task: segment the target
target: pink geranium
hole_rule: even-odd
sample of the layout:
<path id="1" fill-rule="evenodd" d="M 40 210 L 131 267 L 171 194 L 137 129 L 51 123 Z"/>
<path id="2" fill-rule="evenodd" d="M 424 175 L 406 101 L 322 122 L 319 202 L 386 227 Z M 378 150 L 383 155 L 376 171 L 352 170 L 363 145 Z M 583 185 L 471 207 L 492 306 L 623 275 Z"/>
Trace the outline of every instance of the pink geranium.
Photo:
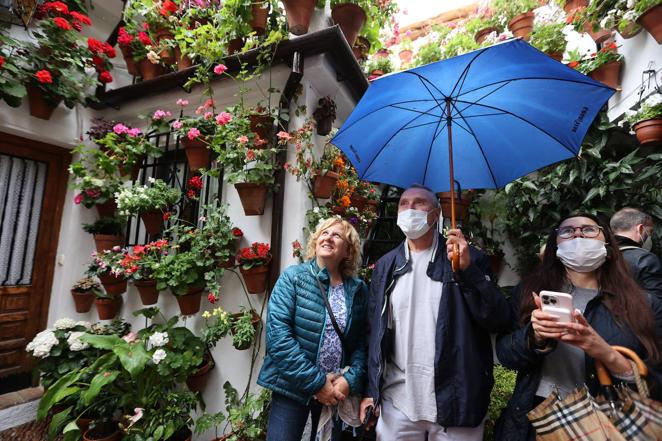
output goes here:
<path id="1" fill-rule="evenodd" d="M 182 129 L 183 125 L 182 121 L 178 120 L 177 120 L 173 122 L 172 127 L 176 130 Z"/>
<path id="2" fill-rule="evenodd" d="M 225 125 L 226 124 L 232 120 L 232 116 L 230 113 L 226 112 L 221 112 L 216 118 L 216 122 L 221 125 Z"/>
<path id="3" fill-rule="evenodd" d="M 248 143 L 249 140 L 247 136 L 243 135 L 237 138 L 237 140 L 240 144 L 244 144 Z"/>
<path id="4" fill-rule="evenodd" d="M 193 140 L 200 136 L 201 134 L 201 132 L 196 128 L 192 128 L 188 130 L 187 136 L 189 140 Z"/>
<path id="5" fill-rule="evenodd" d="M 113 125 L 113 130 L 116 134 L 120 135 L 123 134 L 128 133 L 129 129 L 128 127 L 121 123 L 119 123 L 114 126 Z"/>
<path id="6" fill-rule="evenodd" d="M 219 64 L 215 66 L 213 70 L 215 74 L 220 75 L 224 73 L 227 69 L 227 67 L 223 64 Z"/>
<path id="7" fill-rule="evenodd" d="M 132 128 L 127 131 L 128 136 L 133 137 L 135 137 L 141 135 L 141 130 L 137 128 Z"/>
<path id="8" fill-rule="evenodd" d="M 153 115 L 152 118 L 152 119 L 156 120 L 160 120 L 171 116 L 171 112 L 162 110 L 156 110 Z"/>
<path id="9" fill-rule="evenodd" d="M 284 131 L 280 131 L 277 133 L 277 137 L 282 141 L 288 141 L 291 139 L 291 135 L 288 132 Z"/>
<path id="10" fill-rule="evenodd" d="M 184 107 L 188 105 L 190 101 L 182 99 L 178 99 L 176 103 L 179 106 Z"/>

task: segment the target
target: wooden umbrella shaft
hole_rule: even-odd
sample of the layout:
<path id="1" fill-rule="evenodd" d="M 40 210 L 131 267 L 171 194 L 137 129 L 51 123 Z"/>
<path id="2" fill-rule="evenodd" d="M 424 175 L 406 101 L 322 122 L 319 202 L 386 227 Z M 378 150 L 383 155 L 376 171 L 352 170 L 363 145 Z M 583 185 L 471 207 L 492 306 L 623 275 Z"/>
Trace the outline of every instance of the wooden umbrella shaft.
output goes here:
<path id="1" fill-rule="evenodd" d="M 450 188 L 451 210 L 451 228 L 456 229 L 455 205 L 454 178 L 453 158 L 452 135 L 451 100 L 449 96 L 446 100 L 446 117 L 447 121 L 448 143 L 449 171 Z M 453 248 L 453 252 L 451 258 L 451 265 L 453 272 L 457 272 L 459 268 L 460 253 L 459 252 L 459 247 L 456 243 Z"/>

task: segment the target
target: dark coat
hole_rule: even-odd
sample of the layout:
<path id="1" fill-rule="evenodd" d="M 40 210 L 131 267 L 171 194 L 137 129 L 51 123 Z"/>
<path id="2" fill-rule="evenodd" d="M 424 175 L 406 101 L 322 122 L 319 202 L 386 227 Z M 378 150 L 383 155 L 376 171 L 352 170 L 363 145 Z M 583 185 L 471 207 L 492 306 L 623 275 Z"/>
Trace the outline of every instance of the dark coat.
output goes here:
<path id="1" fill-rule="evenodd" d="M 493 384 L 493 356 L 490 332 L 499 332 L 508 329 L 512 321 L 507 301 L 489 276 L 489 262 L 487 256 L 471 247 L 471 266 L 458 274 L 453 273 L 446 252 L 445 239 L 439 234 L 437 247 L 426 273 L 433 280 L 443 282 L 436 329 L 435 366 L 435 388 L 437 408 L 437 422 L 444 427 L 467 426 L 474 427 L 481 423 L 486 413 Z M 399 276 L 412 270 L 404 242 L 377 262 L 372 276 L 368 314 L 369 325 L 368 386 L 366 396 L 372 397 L 378 405 L 380 399 L 384 362 L 391 354 L 392 338 L 387 331 L 387 301 Z"/>
<path id="2" fill-rule="evenodd" d="M 518 441 L 533 440 L 536 434 L 525 415 L 534 408 L 535 395 L 541 379 L 542 362 L 547 351 L 539 351 L 529 346 L 529 335 L 533 328 L 529 323 L 524 326 L 514 325 L 510 332 L 498 335 L 496 341 L 496 350 L 498 359 L 504 366 L 518 371 L 515 388 L 511 399 L 499 418 L 495 430 L 495 441 Z M 602 338 L 611 345 L 625 346 L 635 351 L 642 359 L 646 359 L 646 350 L 633 332 L 627 326 L 619 326 L 608 309 L 603 303 L 603 294 L 599 294 L 587 304 L 584 314 L 588 322 Z M 596 376 L 594 360 L 587 356 L 585 358 L 586 384 L 591 394 L 595 395 L 601 390 Z M 651 388 L 651 395 L 660 400 L 660 386 L 662 382 L 662 365 L 649 366 L 648 384 Z M 649 296 L 655 319 L 658 342 L 662 341 L 662 302 L 654 296 Z M 521 292 L 519 288 L 514 291 L 510 301 L 514 317 L 519 317 L 519 307 Z"/>
<path id="3" fill-rule="evenodd" d="M 623 236 L 616 235 L 619 247 L 633 277 L 645 291 L 662 299 L 662 265 L 656 255 L 640 247 L 639 243 Z"/>

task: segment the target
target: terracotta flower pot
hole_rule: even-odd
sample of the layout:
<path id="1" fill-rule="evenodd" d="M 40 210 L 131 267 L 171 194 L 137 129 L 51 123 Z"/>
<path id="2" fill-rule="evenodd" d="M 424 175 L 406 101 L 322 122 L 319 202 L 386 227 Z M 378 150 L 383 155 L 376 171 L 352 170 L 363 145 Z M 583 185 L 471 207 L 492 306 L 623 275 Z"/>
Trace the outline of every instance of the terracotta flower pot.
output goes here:
<path id="1" fill-rule="evenodd" d="M 402 64 L 406 64 L 410 63 L 413 55 L 413 51 L 411 50 L 406 49 L 399 52 L 399 57 L 401 61 Z"/>
<path id="2" fill-rule="evenodd" d="M 200 311 L 201 296 L 203 288 L 199 286 L 195 286 L 193 287 L 189 287 L 188 293 L 184 295 L 175 295 L 182 315 L 191 315 L 195 314 Z"/>
<path id="3" fill-rule="evenodd" d="M 93 293 L 90 290 L 82 292 L 71 290 L 75 305 L 75 309 L 77 313 L 85 313 L 89 312 L 93 303 L 95 298 Z"/>
<path id="4" fill-rule="evenodd" d="M 117 314 L 119 307 L 119 298 L 96 298 L 95 301 L 97 312 L 100 320 L 110 320 L 114 318 Z"/>
<path id="5" fill-rule="evenodd" d="M 266 28 L 269 10 L 269 6 L 268 3 L 258 1 L 252 3 L 251 8 L 252 14 L 252 18 L 250 24 L 253 30 L 255 31 L 257 35 L 262 35 L 266 33 Z"/>
<path id="6" fill-rule="evenodd" d="M 240 52 L 243 47 L 245 41 L 241 38 L 236 38 L 231 40 L 230 40 L 227 45 L 228 55 L 231 55 Z"/>
<path id="7" fill-rule="evenodd" d="M 261 321 L 261 317 L 253 310 L 251 310 L 251 314 L 252 318 L 251 322 L 255 330 L 257 331 L 260 325 Z M 234 324 L 243 314 L 243 312 L 231 314 L 231 320 Z M 244 345 L 239 346 L 233 345 L 237 350 L 245 350 L 250 349 L 252 342 Z M 232 327 L 231 329 L 231 334 L 234 334 Z"/>
<path id="8" fill-rule="evenodd" d="M 550 52 L 545 54 L 549 56 L 549 57 L 559 62 L 561 62 L 563 58 L 563 52 Z"/>
<path id="9" fill-rule="evenodd" d="M 144 81 L 153 79 L 163 74 L 164 70 L 161 65 L 152 63 L 147 59 L 145 58 L 138 63 L 138 67 L 140 72 L 140 75 Z"/>
<path id="10" fill-rule="evenodd" d="M 474 37 L 475 41 L 479 44 L 482 44 L 489 35 L 493 32 L 498 32 L 498 28 L 492 26 L 480 30 L 476 33 Z"/>
<path id="11" fill-rule="evenodd" d="M 526 40 L 528 40 L 532 31 L 534 22 L 534 14 L 532 10 L 523 14 L 521 14 L 515 17 L 508 23 L 508 27 L 515 37 L 520 37 Z"/>
<path id="12" fill-rule="evenodd" d="M 637 140 L 642 144 L 656 143 L 662 141 L 662 118 L 658 118 L 656 119 L 650 119 L 637 122 L 633 127 Z"/>
<path id="13" fill-rule="evenodd" d="M 642 26 L 641 26 L 635 22 L 634 22 L 628 25 L 625 29 L 621 30 L 619 27 L 618 32 L 620 34 L 623 39 L 628 39 L 632 38 L 637 35 L 643 30 Z"/>
<path id="14" fill-rule="evenodd" d="M 60 100 L 56 103 L 53 103 L 45 99 L 41 91 L 38 87 L 28 84 L 27 86 L 27 90 L 29 106 L 31 116 L 41 119 L 48 120 L 50 119 L 54 111 L 59 104 Z"/>
<path id="15" fill-rule="evenodd" d="M 109 295 L 113 297 L 118 296 L 125 292 L 127 288 L 127 280 L 122 277 L 117 277 L 110 273 L 105 274 L 98 277 L 105 290 Z"/>
<path id="16" fill-rule="evenodd" d="M 288 23 L 289 32 L 295 35 L 302 35 L 307 33 L 311 18 L 315 8 L 316 0 L 283 0 L 283 4 L 285 8 L 286 15 Z"/>
<path id="17" fill-rule="evenodd" d="M 270 266 L 269 264 L 265 265 L 261 265 L 252 267 L 249 269 L 239 268 L 245 282 L 247 291 L 252 294 L 258 294 L 263 293 L 266 289 Z"/>
<path id="18" fill-rule="evenodd" d="M 191 172 L 206 168 L 209 164 L 210 158 L 210 151 L 205 140 L 199 137 L 192 140 L 185 136 L 180 138 L 180 142 L 184 148 L 184 151 L 186 155 L 189 168 Z"/>
<path id="19" fill-rule="evenodd" d="M 147 232 L 151 236 L 156 236 L 160 235 L 163 225 L 163 214 L 162 210 L 158 209 L 152 209 L 152 210 L 141 212 L 140 216 Z"/>
<path id="20" fill-rule="evenodd" d="M 611 37 L 614 31 L 610 29 L 599 29 L 596 31 L 594 31 L 591 23 L 587 21 L 584 25 L 584 29 L 587 34 L 597 43 L 601 43 Z"/>
<path id="21" fill-rule="evenodd" d="M 269 115 L 253 114 L 249 116 L 250 126 L 251 132 L 255 133 L 265 140 L 270 142 L 272 138 L 273 130 L 273 125 L 274 119 Z M 265 144 L 261 149 L 269 145 Z"/>
<path id="22" fill-rule="evenodd" d="M 116 203 L 114 199 L 110 199 L 105 202 L 100 204 L 94 204 L 97 210 L 100 217 L 113 217 L 117 209 Z"/>
<path id="23" fill-rule="evenodd" d="M 374 200 L 371 200 L 365 197 L 354 192 L 350 198 L 351 206 L 355 207 L 360 212 L 367 210 L 372 212 L 376 212 L 378 206 L 378 202 Z"/>
<path id="24" fill-rule="evenodd" d="M 314 178 L 313 187 L 313 193 L 314 197 L 322 199 L 327 199 L 331 197 L 335 189 L 339 176 L 336 172 L 328 171 L 323 175 L 316 174 Z"/>
<path id="25" fill-rule="evenodd" d="M 134 284 L 138 290 L 143 305 L 151 305 L 156 304 L 158 300 L 159 292 L 156 288 L 156 280 L 136 280 Z"/>
<path id="26" fill-rule="evenodd" d="M 109 435 L 97 435 L 92 433 L 92 430 L 87 430 L 83 435 L 83 441 L 117 441 L 121 440 L 122 436 L 121 431 L 116 431 Z"/>
<path id="27" fill-rule="evenodd" d="M 188 376 L 186 380 L 186 383 L 190 391 L 195 392 L 199 392 L 203 390 L 206 384 L 209 377 L 209 372 L 214 368 L 215 364 L 211 357 L 206 356 L 201 367 L 194 373 Z"/>
<path id="28" fill-rule="evenodd" d="M 137 65 L 133 58 L 133 51 L 130 46 L 119 45 L 121 53 L 122 53 L 125 63 L 127 67 L 127 71 L 130 75 L 135 76 L 141 75 Z"/>
<path id="29" fill-rule="evenodd" d="M 385 74 L 383 70 L 379 69 L 375 69 L 371 71 L 370 75 L 375 77 L 379 77 L 384 75 Z"/>
<path id="30" fill-rule="evenodd" d="M 566 0 L 563 8 L 566 13 L 566 14 L 570 14 L 574 11 L 578 9 L 582 9 L 588 6 L 589 2 L 589 0 Z"/>
<path id="31" fill-rule="evenodd" d="M 101 252 L 105 250 L 109 250 L 116 246 L 123 246 L 125 242 L 125 236 L 123 235 L 94 234 L 94 238 L 97 252 Z"/>
<path id="32" fill-rule="evenodd" d="M 612 88 L 616 89 L 620 89 L 620 75 L 622 64 L 623 62 L 615 61 L 613 62 L 605 63 L 597 69 L 589 73 L 588 76 L 591 78 L 601 82 Z"/>
<path id="33" fill-rule="evenodd" d="M 352 49 L 354 55 L 357 60 L 366 60 L 368 56 L 368 53 L 370 49 L 371 45 L 370 41 L 366 38 L 362 36 L 358 36 L 356 41 Z"/>
<path id="34" fill-rule="evenodd" d="M 458 200 L 458 193 L 455 191 L 455 212 L 457 220 L 465 220 L 468 216 L 469 207 L 473 198 L 472 193 L 462 192 L 462 198 Z M 440 192 L 439 194 L 442 214 L 444 218 L 451 219 L 451 201 L 450 192 Z"/>
<path id="35" fill-rule="evenodd" d="M 76 422 L 79 428 L 81 433 L 84 433 L 88 431 L 90 423 L 94 420 L 91 418 L 85 418 L 79 417 L 77 421 Z"/>
<path id="36" fill-rule="evenodd" d="M 264 212 L 266 201 L 269 190 L 269 186 L 264 184 L 242 183 L 236 183 L 235 187 L 239 195 L 246 216 L 257 215 L 262 215 Z"/>
<path id="37" fill-rule="evenodd" d="M 331 13 L 334 23 L 338 24 L 350 47 L 354 45 L 360 31 L 367 18 L 365 11 L 361 7 L 356 4 L 350 3 L 343 3 L 333 7 Z"/>
<path id="38" fill-rule="evenodd" d="M 131 180 L 134 181 L 138 178 L 139 173 L 145 158 L 141 155 L 142 156 L 138 157 L 133 165 L 129 167 L 125 167 L 121 164 L 118 165 L 118 169 L 121 177 L 130 177 Z"/>
<path id="39" fill-rule="evenodd" d="M 182 56 L 181 51 L 179 48 L 175 48 L 175 62 L 177 65 L 178 72 L 189 68 L 193 66 L 193 62 L 191 58 L 186 55 Z"/>
<path id="40" fill-rule="evenodd" d="M 654 6 L 648 10 L 637 19 L 637 23 L 638 23 L 655 39 L 658 44 L 662 44 L 662 3 Z"/>

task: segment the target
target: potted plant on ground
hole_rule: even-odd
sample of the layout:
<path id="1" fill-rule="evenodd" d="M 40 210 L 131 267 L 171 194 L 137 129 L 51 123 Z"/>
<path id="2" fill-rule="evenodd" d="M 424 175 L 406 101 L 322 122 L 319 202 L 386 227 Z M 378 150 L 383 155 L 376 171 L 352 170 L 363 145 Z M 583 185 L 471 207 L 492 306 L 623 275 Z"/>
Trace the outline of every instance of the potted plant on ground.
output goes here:
<path id="1" fill-rule="evenodd" d="M 515 37 L 520 37 L 528 40 L 533 28 L 534 20 L 534 15 L 533 10 L 541 4 L 536 0 L 494 0 L 491 4 L 494 11 L 494 15 L 500 17 L 501 22 L 507 25 L 508 29 L 512 32 Z"/>
<path id="2" fill-rule="evenodd" d="M 255 242 L 249 247 L 242 248 L 237 255 L 237 262 L 240 266 L 240 270 L 246 284 L 246 288 L 249 293 L 256 294 L 263 293 L 266 289 L 272 255 L 271 254 L 269 244 L 263 243 Z"/>
<path id="3" fill-rule="evenodd" d="M 662 93 L 658 92 L 649 96 L 646 100 L 644 100 L 636 111 L 626 111 L 625 120 L 635 133 L 638 141 L 642 144 L 659 143 L 662 139 Z"/>
<path id="4" fill-rule="evenodd" d="M 164 215 L 169 209 L 173 205 L 180 199 L 181 195 L 180 191 L 167 185 L 164 181 L 150 177 L 148 181 L 150 185 L 136 185 L 123 188 L 115 194 L 115 198 L 119 213 L 124 216 L 140 214 L 142 220 L 146 230 L 151 236 L 155 236 L 160 235 L 164 220 Z"/>
<path id="5" fill-rule="evenodd" d="M 236 350 L 245 350 L 249 349 L 255 340 L 258 328 L 261 321 L 260 316 L 253 310 L 247 310 L 243 307 L 240 313 L 232 314 L 231 319 L 232 325 L 230 331 L 232 335 L 232 343 Z"/>
<path id="6" fill-rule="evenodd" d="M 156 282 L 154 272 L 168 252 L 168 240 L 158 240 L 144 245 L 137 245 L 133 246 L 130 253 L 126 253 L 124 259 L 120 262 L 128 279 L 132 281 L 138 290 L 143 305 L 152 305 L 158 302 L 159 291 L 156 286 Z"/>
<path id="7" fill-rule="evenodd" d="M 98 277 L 106 292 L 111 296 L 116 297 L 125 292 L 127 285 L 127 281 L 121 263 L 126 253 L 126 249 L 116 246 L 111 249 L 100 252 L 92 252 L 93 259 L 88 266 L 86 274 L 90 276 L 94 276 Z"/>
<path id="8" fill-rule="evenodd" d="M 317 129 L 317 134 L 321 136 L 325 136 L 329 134 L 332 128 L 332 125 L 336 118 L 336 112 L 337 108 L 335 103 L 329 95 L 318 99 L 318 106 L 313 113 L 313 117 L 315 118 Z"/>
<path id="9" fill-rule="evenodd" d="M 101 252 L 107 249 L 111 249 L 115 246 L 123 246 L 125 241 L 126 219 L 121 217 L 103 217 L 91 224 L 83 224 L 83 230 L 90 234 L 93 234 L 97 252 Z"/>
<path id="10" fill-rule="evenodd" d="M 96 292 L 101 291 L 101 287 L 99 283 L 90 277 L 86 277 L 81 279 L 80 279 L 72 286 L 71 291 L 74 300 L 76 312 L 79 313 L 84 313 L 89 312 L 94 301 Z"/>
<path id="11" fill-rule="evenodd" d="M 559 22 L 537 22 L 534 26 L 531 35 L 530 44 L 559 62 L 563 59 L 563 55 L 566 49 L 567 43 L 566 36 L 564 32 L 565 23 Z"/>

